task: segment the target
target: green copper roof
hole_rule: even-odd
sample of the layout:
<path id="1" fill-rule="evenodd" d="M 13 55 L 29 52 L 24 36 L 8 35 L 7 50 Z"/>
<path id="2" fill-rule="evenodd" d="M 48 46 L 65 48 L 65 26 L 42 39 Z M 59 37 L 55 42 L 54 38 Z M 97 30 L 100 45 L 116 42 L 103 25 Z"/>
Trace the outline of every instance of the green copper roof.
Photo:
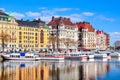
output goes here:
<path id="1" fill-rule="evenodd" d="M 49 28 L 46 24 L 44 27 L 45 29 L 49 29 Z"/>
<path id="2" fill-rule="evenodd" d="M 11 13 L 9 13 L 8 15 L 8 19 L 9 21 L 15 16 Z"/>

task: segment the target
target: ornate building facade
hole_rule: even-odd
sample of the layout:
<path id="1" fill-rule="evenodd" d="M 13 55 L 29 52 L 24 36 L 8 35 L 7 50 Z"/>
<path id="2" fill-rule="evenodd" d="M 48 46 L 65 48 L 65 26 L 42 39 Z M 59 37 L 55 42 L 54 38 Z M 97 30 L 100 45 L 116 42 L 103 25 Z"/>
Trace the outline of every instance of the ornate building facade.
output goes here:
<path id="1" fill-rule="evenodd" d="M 81 43 L 78 47 L 82 48 L 83 49 L 104 49 L 104 50 L 108 48 L 109 46 L 109 34 L 104 33 L 106 32 L 100 31 L 99 30 L 97 31 L 95 30 L 92 25 L 88 22 L 79 22 L 81 23 L 77 23 L 78 28 L 79 32 L 79 39 L 81 42 Z"/>
<path id="2" fill-rule="evenodd" d="M 72 49 L 76 49 L 77 48 L 77 44 L 72 44 L 75 42 L 77 42 L 78 38 L 78 30 L 76 25 L 72 23 L 70 19 L 69 18 L 61 17 L 58 18 L 52 17 L 52 19 L 48 24 L 48 25 L 50 28 L 50 33 L 56 35 L 59 39 L 58 43 L 57 41 L 56 44 L 56 48 L 58 44 L 60 46 L 57 48 L 62 49 L 67 49 L 65 48 Z"/>
<path id="3" fill-rule="evenodd" d="M 93 29 L 92 25 L 89 24 L 91 23 L 85 22 L 79 22 L 81 23 L 77 23 L 78 29 L 80 33 L 79 34 L 79 40 L 81 41 L 81 45 L 78 46 L 82 48 L 85 49 L 91 49 L 96 48 L 96 32 L 94 28 Z"/>
<path id="4" fill-rule="evenodd" d="M 53 16 L 51 20 L 48 24 L 49 25 L 45 25 L 45 22 L 39 19 L 31 21 L 27 20 L 26 21 L 20 20 L 16 20 L 11 14 L 7 14 L 0 10 L 0 33 L 4 32 L 7 33 L 11 35 L 11 39 L 7 42 L 5 43 L 5 47 L 10 49 L 14 48 L 27 49 L 31 50 L 32 49 L 43 49 L 52 48 L 52 44 L 49 44 L 49 36 L 54 35 L 58 38 L 57 39 L 54 43 L 55 43 L 56 50 L 61 49 L 76 49 L 79 47 L 85 49 L 93 49 L 97 48 L 102 49 L 106 49 L 108 46 L 109 48 L 109 40 L 110 42 L 109 34 L 106 33 L 102 31 L 96 31 L 93 27 L 89 22 L 80 22 L 76 24 L 72 23 L 73 22 L 69 19 L 71 18 L 61 17 L 56 18 Z M 1 45 L 2 43 L 2 41 L 0 41 L 0 43 Z M 3 47 L 0 45 L 0 49 L 1 48 Z"/>
<path id="5" fill-rule="evenodd" d="M 0 11 L 0 34 L 2 34 L 2 32 L 5 33 L 9 34 L 11 37 L 11 39 L 7 40 L 9 41 L 5 43 L 5 48 L 9 48 L 10 49 L 19 47 L 18 46 L 19 41 L 18 43 L 19 39 L 20 38 L 17 38 L 19 34 L 18 33 L 19 29 L 18 24 L 15 20 L 13 16 L 10 14 L 8 14 L 4 13 L 1 9 Z M 0 39 L 0 45 L 1 43 L 0 48 L 2 48 L 2 42 Z"/>
<path id="6" fill-rule="evenodd" d="M 106 40 L 107 38 L 104 32 L 99 30 L 96 31 L 97 39 L 96 48 L 101 49 L 107 49 Z"/>
<path id="7" fill-rule="evenodd" d="M 19 28 L 19 48 L 24 49 L 31 49 L 29 50 L 34 49 L 42 49 L 47 48 L 48 43 L 49 29 L 46 27 L 45 22 L 44 22 L 39 19 L 37 20 L 31 21 L 27 21 L 17 20 L 17 21 Z"/>
<path id="8" fill-rule="evenodd" d="M 45 22 L 39 19 L 38 20 L 28 21 L 30 20 L 25 21 L 21 20 L 16 20 L 10 13 L 9 15 L 0 10 L 0 33 L 4 32 L 5 33 L 9 34 L 11 37 L 11 39 L 7 42 L 5 44 L 5 48 L 8 49 L 27 49 L 31 50 L 32 48 L 32 50 L 39 49 L 45 49 L 49 46 L 48 45 L 49 29 L 47 25 L 45 25 Z M 0 48 L 2 49 L 2 47 L 0 44 Z M 2 44 L 1 40 L 0 43 L 1 44 Z"/>

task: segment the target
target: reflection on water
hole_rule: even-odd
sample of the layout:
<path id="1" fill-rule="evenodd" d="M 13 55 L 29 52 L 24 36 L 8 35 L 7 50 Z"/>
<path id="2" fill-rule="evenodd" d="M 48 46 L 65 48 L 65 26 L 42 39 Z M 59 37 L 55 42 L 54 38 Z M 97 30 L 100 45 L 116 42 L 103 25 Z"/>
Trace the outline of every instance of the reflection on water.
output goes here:
<path id="1" fill-rule="evenodd" d="M 2 63 L 0 63 L 0 80 L 102 80 L 100 79 L 105 80 L 105 79 L 107 80 L 106 75 L 109 74 L 112 67 L 110 67 L 114 65 L 117 67 L 115 68 L 120 68 L 119 62 L 114 64 L 109 62 L 97 61 L 85 62 L 77 61 L 73 61 L 65 60 L 64 62 L 54 61 L 6 61 Z"/>

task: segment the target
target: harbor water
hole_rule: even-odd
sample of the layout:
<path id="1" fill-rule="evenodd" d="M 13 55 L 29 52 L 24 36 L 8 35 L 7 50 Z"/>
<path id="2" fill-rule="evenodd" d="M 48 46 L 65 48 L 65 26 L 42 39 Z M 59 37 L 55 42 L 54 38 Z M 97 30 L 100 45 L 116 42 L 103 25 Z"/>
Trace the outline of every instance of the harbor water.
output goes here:
<path id="1" fill-rule="evenodd" d="M 0 80 L 120 80 L 119 78 L 120 74 L 120 62 L 119 58 L 114 58 L 110 59 L 91 59 L 87 60 L 87 59 L 81 61 L 75 60 L 63 60 L 59 61 L 49 60 L 31 61 L 25 61 L 13 60 L 5 61 L 0 63 Z"/>

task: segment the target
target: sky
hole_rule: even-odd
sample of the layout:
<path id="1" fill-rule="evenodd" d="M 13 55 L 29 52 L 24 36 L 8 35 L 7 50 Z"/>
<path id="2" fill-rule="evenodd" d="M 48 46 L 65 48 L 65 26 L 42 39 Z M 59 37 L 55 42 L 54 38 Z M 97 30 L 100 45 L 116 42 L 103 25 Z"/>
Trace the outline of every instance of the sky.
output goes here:
<path id="1" fill-rule="evenodd" d="M 22 19 L 26 20 L 29 19 L 31 20 L 39 18 L 47 23 L 50 21 L 52 16 L 59 17 L 61 16 L 64 17 L 70 18 L 73 23 L 79 22 L 83 21 L 90 22 L 91 25 L 97 30 L 103 30 L 107 33 L 110 34 L 110 44 L 113 45 L 116 40 L 120 40 L 120 5 L 120 0 L 0 0 L 0 9 L 7 13 L 12 13 L 16 19 Z"/>

